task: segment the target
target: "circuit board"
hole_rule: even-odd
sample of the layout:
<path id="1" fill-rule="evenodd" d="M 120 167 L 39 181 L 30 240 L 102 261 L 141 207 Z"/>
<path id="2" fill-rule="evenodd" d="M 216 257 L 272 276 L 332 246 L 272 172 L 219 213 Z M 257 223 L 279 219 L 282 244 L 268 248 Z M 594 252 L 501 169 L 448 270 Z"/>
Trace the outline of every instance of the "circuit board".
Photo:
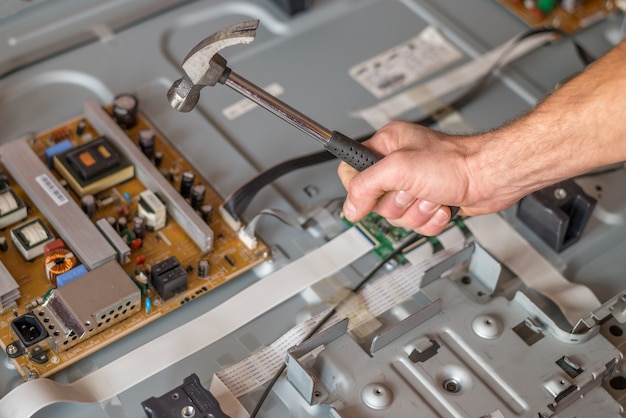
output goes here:
<path id="1" fill-rule="evenodd" d="M 530 26 L 534 28 L 544 27 L 544 26 L 557 28 L 571 34 L 587 27 L 599 21 L 618 10 L 616 2 L 601 0 L 567 1 L 543 1 L 541 0 L 528 2 L 521 0 L 497 0 L 518 17 Z"/>
<path id="2" fill-rule="evenodd" d="M 89 119 L 82 116 L 42 133 L 0 146 L 1 169 L 0 184 L 0 199 L 0 218 L 6 221 L 0 232 L 0 291 L 4 292 L 0 317 L 0 344 L 25 380 L 49 376 L 78 361 L 249 270 L 271 257 L 268 248 L 257 239 L 255 248 L 249 248 L 222 218 L 218 210 L 223 201 L 189 164 L 140 113 L 129 124 L 117 123 L 129 142 L 119 143 L 97 131 Z M 32 193 L 29 175 L 49 189 L 45 192 Z M 31 153 L 38 161 L 25 168 L 17 158 L 27 161 Z M 114 115 L 110 106 L 99 110 L 112 121 Z M 198 229 L 207 231 L 201 239 L 191 237 Z M 55 199 L 61 210 L 46 201 L 48 195 Z M 63 221 L 63 216 L 71 216 L 70 221 Z M 162 178 L 154 178 L 155 170 Z"/>

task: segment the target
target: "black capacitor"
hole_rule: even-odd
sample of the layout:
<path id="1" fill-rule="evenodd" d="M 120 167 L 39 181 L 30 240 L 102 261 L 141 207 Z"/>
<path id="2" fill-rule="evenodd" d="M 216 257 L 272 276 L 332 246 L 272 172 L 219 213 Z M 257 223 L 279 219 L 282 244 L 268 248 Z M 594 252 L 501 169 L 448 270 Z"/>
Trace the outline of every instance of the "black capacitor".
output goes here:
<path id="1" fill-rule="evenodd" d="M 85 132 L 86 127 L 86 123 L 85 120 L 81 120 L 77 123 L 76 130 L 76 135 L 80 136 L 84 134 Z"/>
<path id="2" fill-rule="evenodd" d="M 110 224 L 113 229 L 117 229 L 117 219 L 113 216 L 107 216 L 106 219 L 109 224 Z"/>
<path id="3" fill-rule="evenodd" d="M 213 214 L 213 206 L 209 204 L 205 204 L 201 206 L 200 211 L 202 219 L 207 223 L 211 223 L 212 222 Z"/>
<path id="4" fill-rule="evenodd" d="M 91 219 L 95 218 L 96 210 L 96 201 L 94 196 L 90 194 L 86 194 L 88 195 L 84 195 L 81 199 L 81 206 L 84 213 Z"/>
<path id="5" fill-rule="evenodd" d="M 0 236 L 0 250 L 1 252 L 5 252 L 8 251 L 9 245 L 8 247 L 8 242 L 4 236 Z"/>
<path id="6" fill-rule="evenodd" d="M 140 146 L 142 152 L 148 159 L 153 160 L 155 151 L 155 132 L 151 129 L 144 129 L 139 131 L 138 136 L 138 142 Z"/>
<path id="7" fill-rule="evenodd" d="M 8 177 L 5 172 L 1 169 L 0 170 L 0 189 L 4 189 L 6 187 L 10 185 L 10 181 Z"/>
<path id="8" fill-rule="evenodd" d="M 191 190 L 195 179 L 195 174 L 191 171 L 185 171 L 181 174 L 180 193 L 183 198 L 189 198 L 191 194 Z"/>
<path id="9" fill-rule="evenodd" d="M 126 217 L 124 216 L 122 216 L 118 218 L 117 223 L 117 229 L 120 233 L 121 232 L 128 228 L 127 227 L 128 221 Z"/>
<path id="10" fill-rule="evenodd" d="M 154 154 L 154 164 L 157 168 L 161 166 L 164 156 L 163 152 L 161 151 L 155 151 Z"/>
<path id="11" fill-rule="evenodd" d="M 191 193 L 191 206 L 196 210 L 200 211 L 204 203 L 204 201 L 206 190 L 205 186 L 201 184 L 197 184 L 192 186 Z"/>
<path id="12" fill-rule="evenodd" d="M 198 263 L 197 269 L 197 273 L 198 277 L 203 279 L 208 277 L 209 275 L 209 269 L 210 265 L 208 260 L 206 259 L 201 259 Z"/>
<path id="13" fill-rule="evenodd" d="M 145 227 L 145 221 L 142 217 L 136 216 L 133 221 L 133 231 L 135 234 L 137 238 L 142 238 L 144 237 Z"/>
<path id="14" fill-rule="evenodd" d="M 113 102 L 112 110 L 113 118 L 120 127 L 124 129 L 131 129 L 137 124 L 138 106 L 138 100 L 133 94 L 121 94 L 116 96 Z"/>

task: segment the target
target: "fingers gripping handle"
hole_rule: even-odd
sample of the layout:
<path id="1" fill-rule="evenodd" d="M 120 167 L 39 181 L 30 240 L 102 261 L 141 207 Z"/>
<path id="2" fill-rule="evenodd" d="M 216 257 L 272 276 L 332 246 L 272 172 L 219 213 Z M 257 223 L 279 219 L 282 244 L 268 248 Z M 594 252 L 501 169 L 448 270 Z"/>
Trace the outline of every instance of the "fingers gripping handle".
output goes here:
<path id="1" fill-rule="evenodd" d="M 382 159 L 383 156 L 358 142 L 334 130 L 330 139 L 325 145 L 326 150 L 358 171 L 362 171 Z"/>
<path id="2" fill-rule="evenodd" d="M 371 166 L 383 158 L 383 156 L 360 143 L 334 130 L 330 139 L 325 146 L 326 150 L 358 171 L 362 171 Z M 450 206 L 451 218 L 457 215 L 459 211 L 459 207 L 454 206 Z"/>

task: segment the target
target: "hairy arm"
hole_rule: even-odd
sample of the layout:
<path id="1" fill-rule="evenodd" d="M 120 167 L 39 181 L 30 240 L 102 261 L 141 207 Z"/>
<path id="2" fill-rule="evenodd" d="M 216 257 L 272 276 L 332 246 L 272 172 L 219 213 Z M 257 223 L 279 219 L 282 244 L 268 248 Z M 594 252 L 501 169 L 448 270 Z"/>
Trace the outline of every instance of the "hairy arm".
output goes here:
<path id="1" fill-rule="evenodd" d="M 464 215 L 476 215 L 494 212 L 510 206 L 529 193 L 597 167 L 626 160 L 626 42 L 622 42 L 594 64 L 548 97 L 528 114 L 494 131 L 470 136 L 451 136 L 404 122 L 393 122 L 380 129 L 366 144 L 386 157 L 360 174 L 344 163 L 340 164 L 338 173 L 348 193 L 343 212 L 349 220 L 356 221 L 374 210 L 393 223 L 429 235 L 439 233 L 449 219 L 448 205 L 460 206 Z"/>

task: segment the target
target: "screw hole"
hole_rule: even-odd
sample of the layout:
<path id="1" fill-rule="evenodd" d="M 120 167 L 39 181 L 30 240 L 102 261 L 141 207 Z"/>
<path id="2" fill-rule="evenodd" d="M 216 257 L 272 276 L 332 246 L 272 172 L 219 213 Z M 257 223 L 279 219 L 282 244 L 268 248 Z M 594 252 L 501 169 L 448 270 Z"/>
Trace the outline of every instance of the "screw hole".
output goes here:
<path id="1" fill-rule="evenodd" d="M 613 378 L 612 378 L 609 383 L 611 387 L 612 388 L 618 390 L 622 390 L 626 389 L 626 377 L 622 376 L 617 376 Z"/>
<path id="2" fill-rule="evenodd" d="M 613 325 L 609 327 L 609 332 L 614 336 L 615 336 L 619 337 L 623 335 L 623 331 L 620 326 L 615 325 Z"/>

